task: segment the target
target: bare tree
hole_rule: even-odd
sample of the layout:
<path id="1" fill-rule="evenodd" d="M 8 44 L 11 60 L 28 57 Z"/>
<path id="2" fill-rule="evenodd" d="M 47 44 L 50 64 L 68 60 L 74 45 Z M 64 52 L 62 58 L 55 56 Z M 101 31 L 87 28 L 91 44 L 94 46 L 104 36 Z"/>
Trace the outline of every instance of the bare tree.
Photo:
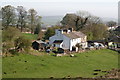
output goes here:
<path id="1" fill-rule="evenodd" d="M 95 16 L 91 15 L 93 16 L 90 16 L 89 21 L 91 24 L 101 24 L 102 23 L 102 19 L 99 17 Z"/>
<path id="2" fill-rule="evenodd" d="M 86 18 L 91 17 L 91 15 L 88 11 L 84 11 L 80 10 L 81 11 L 77 11 L 76 14 L 76 15 L 81 17 L 82 18 Z"/>
<path id="3" fill-rule="evenodd" d="M 35 25 L 36 21 L 35 23 L 36 19 L 37 13 L 34 9 L 29 9 L 28 13 L 29 11 L 29 16 L 28 14 L 30 21 L 31 29 L 31 33 L 34 33 Z"/>
<path id="4" fill-rule="evenodd" d="M 36 16 L 36 21 L 35 25 L 36 25 L 35 29 L 34 34 L 39 34 L 39 33 L 41 30 L 41 23 L 42 25 L 41 18 L 43 17 L 39 16 Z"/>
<path id="5" fill-rule="evenodd" d="M 77 30 L 79 30 L 84 27 L 88 25 L 97 24 L 103 23 L 102 22 L 102 20 L 98 17 L 93 15 L 86 11 L 79 11 L 75 14 L 78 16 L 76 22 L 75 20 L 76 24 Z"/>
<path id="6" fill-rule="evenodd" d="M 78 11 L 76 12 L 77 18 L 75 21 L 76 25 L 76 30 L 78 31 L 84 27 L 85 27 L 85 26 L 88 22 L 88 21 L 91 16 L 91 14 L 89 12 L 85 11 Z"/>
<path id="7" fill-rule="evenodd" d="M 19 6 L 17 7 L 18 15 L 17 28 L 20 27 L 21 29 L 21 33 L 23 29 L 23 27 L 25 27 L 27 15 L 27 11 L 25 10 L 23 6 Z"/>
<path id="8" fill-rule="evenodd" d="M 64 27 L 69 28 L 67 27 L 74 28 L 76 31 L 76 25 L 75 20 L 77 19 L 77 15 L 75 14 L 66 14 L 63 18 L 61 22 Z"/>
<path id="9" fill-rule="evenodd" d="M 9 26 L 14 26 L 15 18 L 16 14 L 15 16 L 15 8 L 13 6 L 9 5 L 8 5 L 4 7 L 2 7 L 2 25 L 5 29 L 6 28 Z"/>
<path id="10" fill-rule="evenodd" d="M 86 11 L 79 11 L 77 12 L 75 13 L 77 14 L 66 14 L 65 16 L 61 22 L 63 26 L 68 26 L 73 28 L 77 31 L 79 31 L 84 27 L 90 25 L 94 24 L 92 23 L 97 24 L 101 22 L 100 18 L 92 15 L 88 12 Z"/>

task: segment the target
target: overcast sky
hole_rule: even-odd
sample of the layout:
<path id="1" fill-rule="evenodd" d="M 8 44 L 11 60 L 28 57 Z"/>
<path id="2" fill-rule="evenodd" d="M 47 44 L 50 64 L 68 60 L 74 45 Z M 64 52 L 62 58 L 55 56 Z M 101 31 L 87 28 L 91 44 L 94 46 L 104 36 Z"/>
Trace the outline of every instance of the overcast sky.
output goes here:
<path id="1" fill-rule="evenodd" d="M 66 14 L 67 13 L 76 13 L 76 11 L 83 10 L 87 11 L 96 16 L 102 17 L 117 18 L 118 16 L 118 1 L 120 0 L 2 0 L 4 1 L 0 1 L 0 6 L 11 5 L 16 7 L 19 6 L 24 6 L 26 9 L 27 10 L 31 8 L 33 8 L 37 11 L 40 16 L 53 16 L 62 15 L 62 16 Z"/>

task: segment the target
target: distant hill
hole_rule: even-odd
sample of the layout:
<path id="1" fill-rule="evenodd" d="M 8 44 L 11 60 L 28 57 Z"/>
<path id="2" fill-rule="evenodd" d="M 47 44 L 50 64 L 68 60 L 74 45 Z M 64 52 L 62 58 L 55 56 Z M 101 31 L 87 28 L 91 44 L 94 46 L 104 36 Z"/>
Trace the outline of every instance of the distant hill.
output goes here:
<path id="1" fill-rule="evenodd" d="M 101 18 L 104 23 L 108 22 L 109 21 L 113 21 L 118 22 L 118 19 L 114 18 L 102 17 L 104 18 Z"/>
<path id="2" fill-rule="evenodd" d="M 48 26 L 55 25 L 62 20 L 63 16 L 42 16 L 42 21 L 44 25 Z"/>
<path id="3" fill-rule="evenodd" d="M 48 26 L 55 25 L 59 22 L 61 21 L 64 16 L 42 16 L 42 22 L 45 24 L 42 26 Z M 104 18 L 101 18 L 104 23 L 108 22 L 109 21 L 113 21 L 118 22 L 118 19 L 114 18 L 102 17 Z"/>

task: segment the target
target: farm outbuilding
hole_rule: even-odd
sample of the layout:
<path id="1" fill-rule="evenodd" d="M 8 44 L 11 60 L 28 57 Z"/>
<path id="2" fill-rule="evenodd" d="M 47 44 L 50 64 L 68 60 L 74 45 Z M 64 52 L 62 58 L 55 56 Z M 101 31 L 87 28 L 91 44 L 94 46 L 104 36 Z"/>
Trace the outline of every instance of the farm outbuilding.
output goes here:
<path id="1" fill-rule="evenodd" d="M 33 41 L 32 45 L 33 49 L 38 50 L 45 50 L 46 46 L 46 43 L 41 40 L 36 40 L 38 41 Z"/>

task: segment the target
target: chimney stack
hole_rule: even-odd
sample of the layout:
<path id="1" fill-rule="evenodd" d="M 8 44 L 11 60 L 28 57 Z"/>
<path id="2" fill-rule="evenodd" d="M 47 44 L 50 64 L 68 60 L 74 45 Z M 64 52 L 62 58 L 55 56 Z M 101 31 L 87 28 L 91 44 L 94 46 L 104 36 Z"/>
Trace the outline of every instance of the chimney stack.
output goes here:
<path id="1" fill-rule="evenodd" d="M 73 28 L 68 28 L 68 30 L 70 30 L 71 33 L 73 30 Z"/>
<path id="2" fill-rule="evenodd" d="M 63 30 L 59 29 L 56 29 L 55 32 L 57 34 L 63 34 Z"/>

